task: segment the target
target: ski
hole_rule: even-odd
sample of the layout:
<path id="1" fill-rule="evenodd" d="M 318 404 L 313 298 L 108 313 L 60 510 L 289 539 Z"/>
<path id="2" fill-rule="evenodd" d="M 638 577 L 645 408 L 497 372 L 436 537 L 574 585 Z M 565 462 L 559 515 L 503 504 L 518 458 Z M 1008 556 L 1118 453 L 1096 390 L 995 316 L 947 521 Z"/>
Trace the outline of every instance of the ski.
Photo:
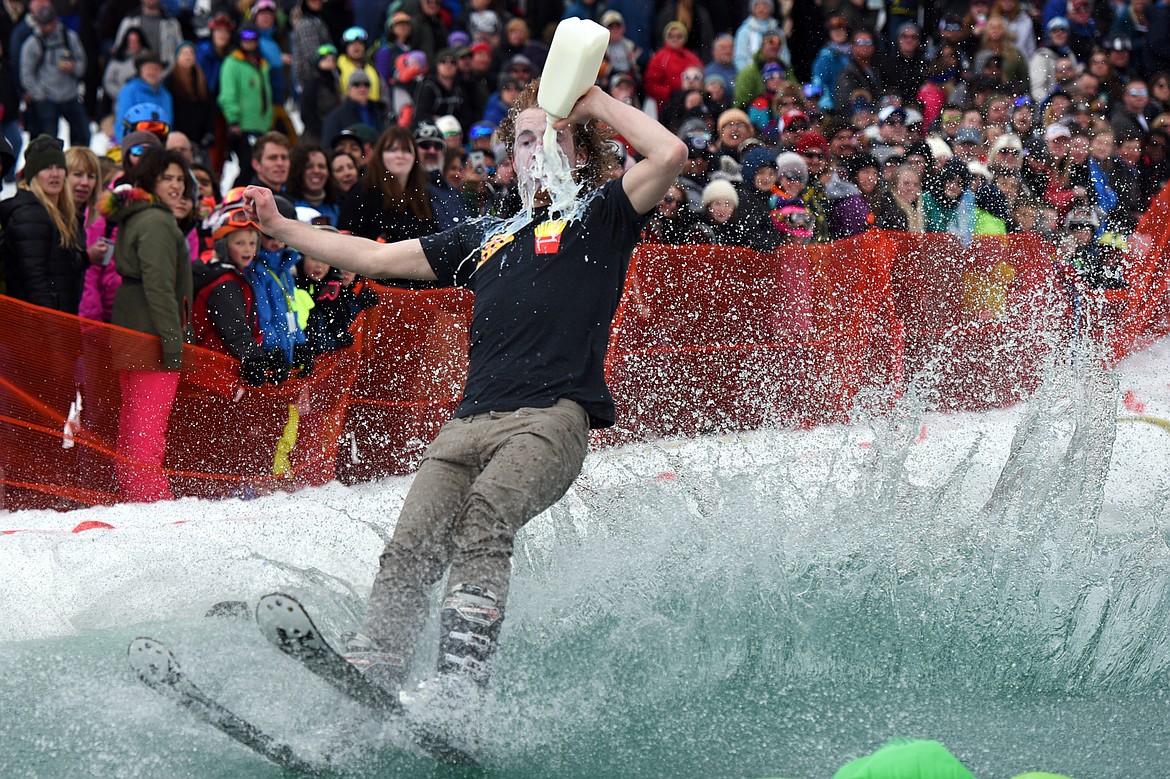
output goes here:
<path id="1" fill-rule="evenodd" d="M 291 746 L 271 736 L 229 710 L 201 690 L 185 675 L 173 653 L 161 642 L 149 637 L 140 637 L 131 642 L 128 649 L 129 664 L 143 683 L 164 697 L 169 698 L 201 720 L 216 728 L 235 741 L 283 768 L 308 773 L 318 773 L 320 768 L 296 756 Z"/>
<path id="2" fill-rule="evenodd" d="M 405 716 L 406 712 L 397 695 L 389 692 L 372 682 L 325 641 L 309 614 L 294 597 L 281 593 L 272 593 L 261 598 L 256 609 L 257 623 L 263 635 L 283 653 L 299 662 L 343 694 L 386 718 L 400 717 L 417 745 L 440 762 L 475 766 L 479 762 L 469 753 L 449 743 L 447 739 Z"/>

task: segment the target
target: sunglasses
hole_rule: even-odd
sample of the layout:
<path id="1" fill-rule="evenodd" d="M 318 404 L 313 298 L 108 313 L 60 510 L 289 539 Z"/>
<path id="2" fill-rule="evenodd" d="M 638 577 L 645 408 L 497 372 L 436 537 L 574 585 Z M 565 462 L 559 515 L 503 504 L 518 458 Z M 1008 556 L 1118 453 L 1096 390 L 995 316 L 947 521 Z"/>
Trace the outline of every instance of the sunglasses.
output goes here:
<path id="1" fill-rule="evenodd" d="M 242 41 L 251 41 L 259 39 L 259 33 L 254 30 L 244 30 L 240 32 L 239 36 Z"/>
<path id="2" fill-rule="evenodd" d="M 792 227 L 803 228 L 809 227 L 812 223 L 812 219 L 811 215 L 807 213 L 790 213 L 785 215 L 784 219 L 787 224 Z"/>
<path id="3" fill-rule="evenodd" d="M 857 38 L 854 40 L 854 44 L 860 46 L 869 46 L 873 45 L 873 40 L 870 38 Z"/>
<path id="4" fill-rule="evenodd" d="M 129 155 L 137 157 L 141 157 L 151 147 L 144 144 L 138 144 L 130 147 L 128 150 Z"/>
<path id="5" fill-rule="evenodd" d="M 452 58 L 444 58 L 438 61 L 438 65 L 452 65 L 457 64 L 456 59 Z"/>
<path id="6" fill-rule="evenodd" d="M 1013 102 L 1013 107 L 1017 108 L 1026 107 L 1030 108 L 1034 106 L 1034 103 L 1032 99 L 1028 97 L 1017 97 Z"/>
<path id="7" fill-rule="evenodd" d="M 1021 153 L 1018 149 L 1012 148 L 1003 148 L 998 151 L 998 154 L 1006 156 L 1017 156 Z"/>
<path id="8" fill-rule="evenodd" d="M 470 132 L 470 137 L 473 139 L 480 139 L 489 137 L 493 134 L 493 129 L 489 127 L 473 127 Z"/>
<path id="9" fill-rule="evenodd" d="M 815 152 L 806 152 L 801 154 L 803 157 L 811 159 L 824 159 L 825 155 L 823 153 Z"/>
<path id="10" fill-rule="evenodd" d="M 441 151 L 446 147 L 443 143 L 432 141 L 427 141 L 425 142 L 421 142 L 417 144 L 420 150 L 434 152 Z"/>
<path id="11" fill-rule="evenodd" d="M 1149 92 L 1145 89 L 1127 89 L 1127 94 L 1131 96 L 1147 96 Z"/>

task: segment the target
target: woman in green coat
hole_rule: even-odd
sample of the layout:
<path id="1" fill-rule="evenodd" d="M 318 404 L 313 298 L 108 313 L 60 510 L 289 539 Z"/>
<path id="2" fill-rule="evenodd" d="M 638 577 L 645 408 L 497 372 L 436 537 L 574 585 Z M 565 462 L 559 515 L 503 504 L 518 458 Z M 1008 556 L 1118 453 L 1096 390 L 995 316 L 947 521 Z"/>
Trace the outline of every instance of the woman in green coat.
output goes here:
<path id="1" fill-rule="evenodd" d="M 122 397 L 118 434 L 116 471 L 121 492 L 127 501 L 144 502 L 174 498 L 163 466 L 168 419 L 179 384 L 183 345 L 188 336 L 193 286 L 189 246 L 172 213 L 172 207 L 193 191 L 192 177 L 178 152 L 150 149 L 140 158 L 130 173 L 128 182 L 107 194 L 100 205 L 105 217 L 118 225 L 114 256 L 122 282 L 116 293 L 112 311 L 112 324 L 150 335 L 155 339 L 136 339 L 131 347 L 115 351 Z"/>

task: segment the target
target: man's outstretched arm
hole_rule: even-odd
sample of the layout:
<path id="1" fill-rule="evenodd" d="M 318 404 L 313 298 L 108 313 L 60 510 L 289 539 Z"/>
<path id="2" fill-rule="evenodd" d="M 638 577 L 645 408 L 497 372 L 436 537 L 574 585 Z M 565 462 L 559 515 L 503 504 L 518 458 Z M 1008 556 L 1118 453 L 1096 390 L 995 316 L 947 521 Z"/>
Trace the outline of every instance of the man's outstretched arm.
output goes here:
<path id="1" fill-rule="evenodd" d="M 245 207 L 261 227 L 262 232 L 287 244 L 301 253 L 340 268 L 371 278 L 391 278 L 435 280 L 435 275 L 424 254 L 421 243 L 417 238 L 384 244 L 355 236 L 343 235 L 318 229 L 310 225 L 282 217 L 275 204 L 271 190 L 262 187 L 248 186 L 243 193 Z"/>
<path id="2" fill-rule="evenodd" d="M 630 143 L 643 159 L 625 173 L 622 180 L 625 193 L 637 211 L 644 214 L 655 208 L 670 186 L 678 177 L 687 161 L 688 151 L 686 145 L 663 125 L 643 112 L 616 99 L 594 85 L 579 99 L 569 117 L 556 124 L 558 129 L 593 118 L 603 121 Z"/>

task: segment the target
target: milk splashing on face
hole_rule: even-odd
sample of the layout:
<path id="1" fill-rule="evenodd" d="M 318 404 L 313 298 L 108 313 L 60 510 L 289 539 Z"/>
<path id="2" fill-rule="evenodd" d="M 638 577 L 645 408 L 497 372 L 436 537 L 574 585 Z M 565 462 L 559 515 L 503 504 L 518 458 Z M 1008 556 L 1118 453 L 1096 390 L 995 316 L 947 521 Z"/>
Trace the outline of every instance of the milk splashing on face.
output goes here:
<path id="1" fill-rule="evenodd" d="M 567 156 L 558 142 L 558 133 L 554 126 L 555 118 L 549 114 L 541 143 L 534 151 L 529 176 L 516 175 L 522 207 L 517 214 L 506 220 L 492 219 L 486 220 L 486 228 L 482 243 L 486 244 L 494 239 L 517 233 L 535 219 L 535 201 L 537 193 L 542 189 L 547 193 L 550 200 L 546 220 L 580 221 L 586 207 L 596 193 L 590 193 L 585 197 L 579 197 L 582 186 L 573 176 L 573 169 Z M 464 261 L 473 261 L 478 254 L 478 250 L 467 257 Z"/>

